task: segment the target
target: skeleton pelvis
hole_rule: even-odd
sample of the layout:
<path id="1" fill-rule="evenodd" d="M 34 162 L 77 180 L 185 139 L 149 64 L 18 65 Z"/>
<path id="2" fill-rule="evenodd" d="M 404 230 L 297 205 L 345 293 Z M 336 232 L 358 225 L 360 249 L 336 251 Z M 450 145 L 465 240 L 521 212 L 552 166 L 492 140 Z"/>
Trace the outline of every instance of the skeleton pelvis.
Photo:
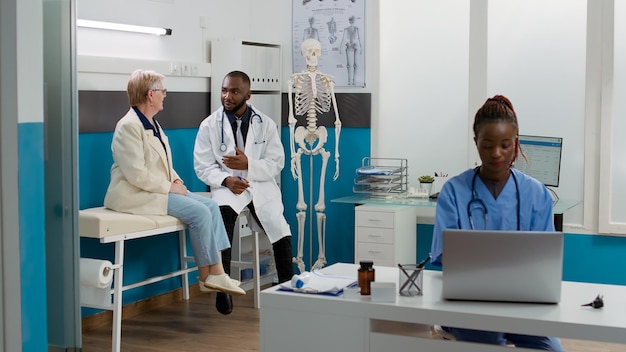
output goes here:
<path id="1" fill-rule="evenodd" d="M 317 150 L 323 147 L 326 142 L 328 137 L 328 133 L 325 127 L 321 126 L 317 127 L 314 131 L 310 131 L 303 126 L 298 126 L 295 131 L 295 140 L 298 145 L 303 149 L 309 151 Z"/>

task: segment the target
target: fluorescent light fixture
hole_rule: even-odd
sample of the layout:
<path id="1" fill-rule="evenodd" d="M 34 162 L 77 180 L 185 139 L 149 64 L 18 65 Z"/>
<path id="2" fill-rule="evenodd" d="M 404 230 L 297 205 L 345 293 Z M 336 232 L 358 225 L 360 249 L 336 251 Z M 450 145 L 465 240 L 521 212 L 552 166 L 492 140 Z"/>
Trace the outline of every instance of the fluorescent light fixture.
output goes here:
<path id="1" fill-rule="evenodd" d="M 172 33 L 172 29 L 168 28 L 151 27 L 143 26 L 131 25 L 97 21 L 77 19 L 76 23 L 78 27 L 83 27 L 101 29 L 105 29 L 131 32 L 151 34 L 163 36 L 170 36 Z"/>

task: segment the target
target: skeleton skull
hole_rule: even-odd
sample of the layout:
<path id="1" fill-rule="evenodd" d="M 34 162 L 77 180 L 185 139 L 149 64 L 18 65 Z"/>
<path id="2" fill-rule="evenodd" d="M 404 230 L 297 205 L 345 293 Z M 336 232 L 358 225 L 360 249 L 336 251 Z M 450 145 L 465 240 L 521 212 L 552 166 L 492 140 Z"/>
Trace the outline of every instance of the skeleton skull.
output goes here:
<path id="1" fill-rule="evenodd" d="M 301 47 L 301 52 L 305 59 L 308 66 L 317 66 L 318 58 L 321 53 L 321 46 L 320 42 L 314 39 L 307 39 L 302 42 Z"/>

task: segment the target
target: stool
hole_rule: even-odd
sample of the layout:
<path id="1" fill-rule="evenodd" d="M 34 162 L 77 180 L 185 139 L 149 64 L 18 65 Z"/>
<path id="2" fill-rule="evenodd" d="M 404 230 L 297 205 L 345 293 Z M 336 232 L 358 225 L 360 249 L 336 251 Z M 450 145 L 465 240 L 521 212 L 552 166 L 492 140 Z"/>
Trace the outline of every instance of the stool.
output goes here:
<path id="1" fill-rule="evenodd" d="M 247 206 L 241 211 L 236 220 L 231 247 L 231 272 L 230 276 L 235 279 L 241 279 L 241 270 L 246 269 L 251 269 L 253 274 L 252 279 L 242 282 L 240 287 L 246 291 L 254 290 L 254 307 L 259 309 L 259 302 L 261 287 L 262 284 L 270 283 L 270 275 L 266 275 L 263 279 L 261 276 L 260 267 L 261 264 L 259 256 L 259 234 L 265 232 L 252 216 Z M 242 255 L 242 239 L 252 236 L 252 256 L 251 260 L 243 260 Z M 210 198 L 211 192 L 195 192 L 196 194 Z"/>
<path id="2" fill-rule="evenodd" d="M 252 216 L 248 208 L 244 208 L 238 216 L 233 234 L 232 249 L 231 272 L 231 277 L 236 278 L 240 278 L 241 270 L 246 269 L 252 269 L 252 280 L 242 281 L 241 288 L 247 291 L 254 289 L 254 307 L 259 309 L 259 302 L 261 287 L 262 284 L 269 283 L 267 275 L 265 276 L 265 280 L 262 280 L 261 273 L 261 265 L 259 251 L 259 234 L 265 232 Z M 251 236 L 252 246 L 252 256 L 251 260 L 243 260 L 242 255 L 242 239 Z"/>

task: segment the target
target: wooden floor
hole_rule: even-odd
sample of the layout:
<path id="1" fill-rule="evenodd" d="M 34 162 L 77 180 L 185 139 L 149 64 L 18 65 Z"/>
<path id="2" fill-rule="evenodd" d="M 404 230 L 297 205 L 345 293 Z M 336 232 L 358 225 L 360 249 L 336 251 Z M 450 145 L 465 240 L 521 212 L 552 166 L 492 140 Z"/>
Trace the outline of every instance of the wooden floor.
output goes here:
<path id="1" fill-rule="evenodd" d="M 235 309 L 231 315 L 223 316 L 215 310 L 215 294 L 202 294 L 194 296 L 188 301 L 180 301 L 122 321 L 122 351 L 131 352 L 165 351 L 169 352 L 224 351 L 259 351 L 259 310 L 253 308 L 253 294 L 234 298 Z M 111 325 L 107 325 L 83 332 L 83 352 L 111 352 Z M 601 343 L 566 339 L 562 340 L 566 352 L 626 352 L 626 345 Z"/>
<path id="2" fill-rule="evenodd" d="M 215 293 L 195 295 L 188 301 L 180 301 L 122 321 L 122 351 L 135 352 L 162 351 L 172 352 L 203 351 L 259 351 L 259 310 L 253 307 L 253 296 L 251 292 L 244 296 L 233 298 L 235 308 L 232 314 L 225 316 L 215 310 Z M 111 352 L 111 325 L 104 326 L 83 332 L 83 352 Z"/>

